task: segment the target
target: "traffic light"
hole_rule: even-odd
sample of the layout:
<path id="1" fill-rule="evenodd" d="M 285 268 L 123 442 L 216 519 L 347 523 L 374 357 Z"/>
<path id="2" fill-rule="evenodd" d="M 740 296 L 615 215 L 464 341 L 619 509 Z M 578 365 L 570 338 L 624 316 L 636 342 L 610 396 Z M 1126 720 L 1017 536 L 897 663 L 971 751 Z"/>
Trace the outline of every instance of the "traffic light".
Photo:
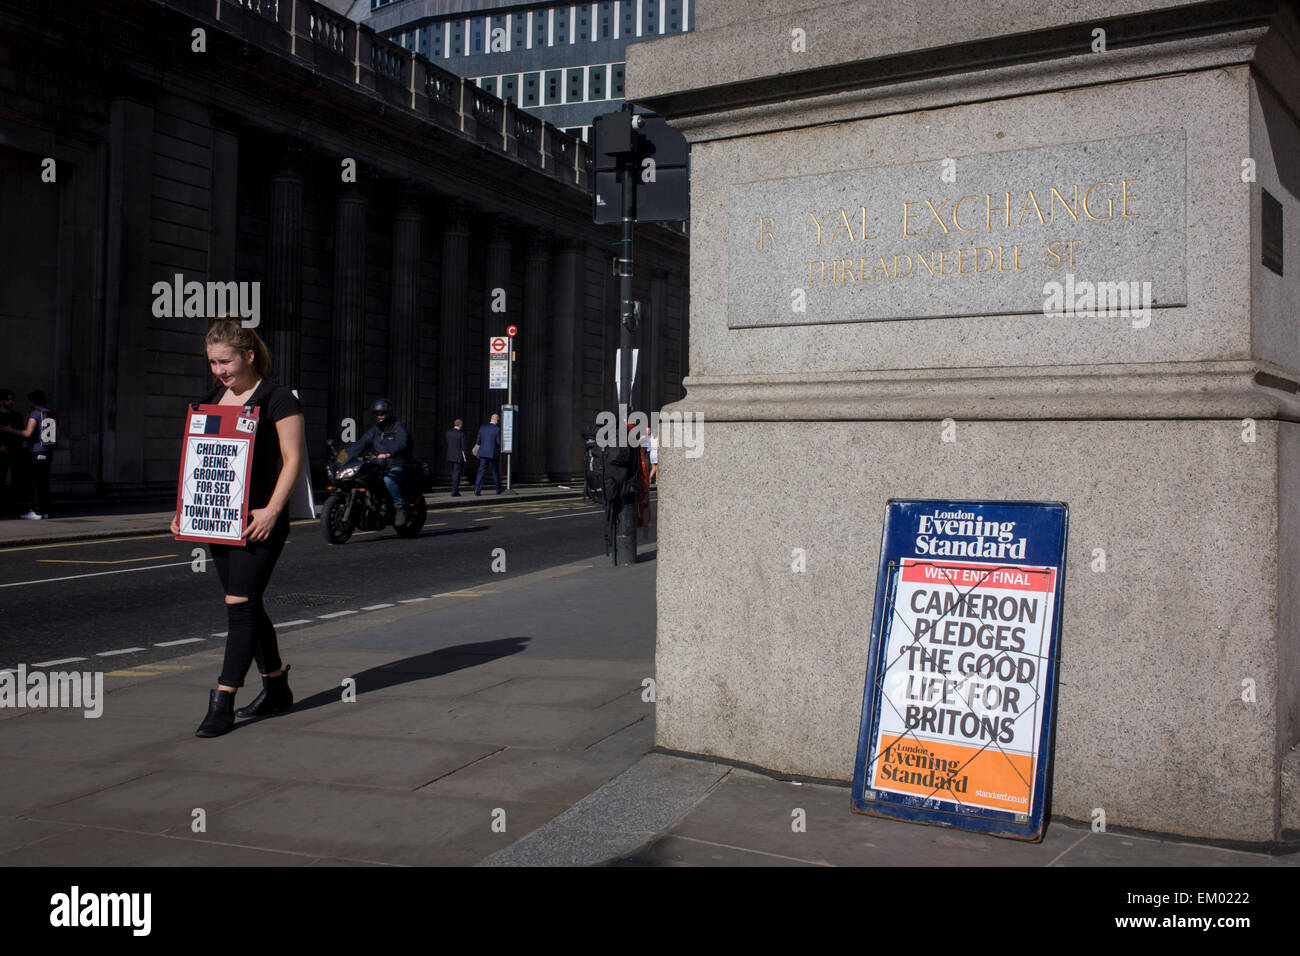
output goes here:
<path id="1" fill-rule="evenodd" d="M 662 117 L 635 113 L 629 104 L 621 110 L 594 118 L 593 130 L 595 172 L 593 190 L 593 218 L 598 225 L 621 222 L 622 190 L 621 168 L 626 168 L 628 184 L 633 191 L 634 220 L 639 222 L 684 220 L 689 218 L 689 147 L 683 135 L 668 125 Z"/>

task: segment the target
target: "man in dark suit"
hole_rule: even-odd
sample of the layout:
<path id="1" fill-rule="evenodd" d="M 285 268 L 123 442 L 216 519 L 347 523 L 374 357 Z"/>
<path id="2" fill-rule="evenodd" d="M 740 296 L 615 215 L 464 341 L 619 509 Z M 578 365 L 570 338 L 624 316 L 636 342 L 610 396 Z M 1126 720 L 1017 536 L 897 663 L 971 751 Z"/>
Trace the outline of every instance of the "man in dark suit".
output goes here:
<path id="1" fill-rule="evenodd" d="M 447 460 L 452 466 L 452 496 L 460 496 L 459 488 L 462 472 L 467 463 L 468 453 L 462 420 L 456 418 L 453 428 L 447 431 L 446 435 L 447 451 Z"/>
<path id="2" fill-rule="evenodd" d="M 498 414 L 494 413 L 489 424 L 482 425 L 479 430 L 476 443 L 478 447 L 477 454 L 479 461 L 474 495 L 480 495 L 485 472 L 490 463 L 497 494 L 503 493 L 498 471 L 497 460 L 501 443 L 501 435 Z"/>

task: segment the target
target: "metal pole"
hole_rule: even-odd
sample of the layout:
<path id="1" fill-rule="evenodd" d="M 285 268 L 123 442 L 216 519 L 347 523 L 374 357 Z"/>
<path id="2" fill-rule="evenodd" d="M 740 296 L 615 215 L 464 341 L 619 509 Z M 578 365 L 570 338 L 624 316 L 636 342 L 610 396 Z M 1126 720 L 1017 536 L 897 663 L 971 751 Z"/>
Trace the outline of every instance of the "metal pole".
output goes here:
<path id="1" fill-rule="evenodd" d="M 508 337 L 508 348 L 507 361 L 508 369 L 507 406 L 510 407 L 512 439 L 511 452 L 506 456 L 507 472 L 506 490 L 511 491 L 511 480 L 514 439 L 517 423 L 514 412 L 512 395 L 513 391 L 514 362 L 513 353 L 513 337 Z"/>
<path id="2" fill-rule="evenodd" d="M 620 157 L 622 188 L 622 235 L 620 255 L 617 259 L 620 288 L 620 339 L 619 440 L 627 440 L 628 436 L 626 425 L 631 408 L 633 293 L 633 282 L 634 165 L 629 155 Z M 615 505 L 616 515 L 614 565 L 630 565 L 636 563 L 637 549 L 637 534 L 634 496 L 626 496 Z"/>

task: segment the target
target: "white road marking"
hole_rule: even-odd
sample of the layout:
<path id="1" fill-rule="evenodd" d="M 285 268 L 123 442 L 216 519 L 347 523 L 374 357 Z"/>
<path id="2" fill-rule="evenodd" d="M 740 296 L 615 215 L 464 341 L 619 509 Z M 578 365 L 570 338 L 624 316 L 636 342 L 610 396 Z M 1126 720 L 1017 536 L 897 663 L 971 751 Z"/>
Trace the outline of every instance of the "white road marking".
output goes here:
<path id="1" fill-rule="evenodd" d="M 399 603 L 403 604 L 410 603 L 414 603 L 424 601 L 428 599 L 424 597 L 418 597 L 418 598 L 399 600 L 398 604 Z"/>
<path id="2" fill-rule="evenodd" d="M 196 637 L 194 638 L 189 638 L 157 643 L 153 646 L 160 647 L 168 647 L 186 644 L 196 642 L 201 642 L 205 639 Z"/>
<path id="3" fill-rule="evenodd" d="M 310 619 L 300 619 L 296 620 L 288 621 L 280 623 L 274 623 L 273 627 L 286 627 L 311 623 Z"/>
<path id="4" fill-rule="evenodd" d="M 103 652 L 97 652 L 97 656 L 115 656 L 143 651 L 146 649 L 142 647 L 134 647 L 132 648 L 120 649 Z"/>
<path id="5" fill-rule="evenodd" d="M 88 660 L 84 657 L 74 657 L 72 658 L 60 659 L 32 664 L 33 667 L 46 667 Z"/>
<path id="6" fill-rule="evenodd" d="M 343 610 L 345 611 L 334 612 L 329 614 L 319 615 L 317 619 L 329 619 L 359 613 L 354 610 Z"/>
<path id="7" fill-rule="evenodd" d="M 361 608 L 362 611 L 372 611 L 385 608 L 394 607 L 395 605 L 391 603 L 383 603 Z"/>
<path id="8" fill-rule="evenodd" d="M 559 518 L 563 518 L 577 516 L 597 514 L 602 514 L 605 512 L 598 510 L 594 510 L 592 511 L 580 512 L 572 514 L 556 515 L 540 518 L 537 520 L 554 520 Z"/>
<path id="9" fill-rule="evenodd" d="M 141 568 L 122 569 L 111 571 L 97 572 L 68 576 L 19 582 L 0 584 L 0 588 L 46 583 L 51 583 L 76 579 L 125 573 L 132 573 L 150 570 L 190 565 L 191 561 L 178 562 Z"/>
<path id="10" fill-rule="evenodd" d="M 213 637 L 218 638 L 223 638 L 227 636 L 227 632 L 221 632 L 217 633 L 214 633 L 209 636 Z"/>

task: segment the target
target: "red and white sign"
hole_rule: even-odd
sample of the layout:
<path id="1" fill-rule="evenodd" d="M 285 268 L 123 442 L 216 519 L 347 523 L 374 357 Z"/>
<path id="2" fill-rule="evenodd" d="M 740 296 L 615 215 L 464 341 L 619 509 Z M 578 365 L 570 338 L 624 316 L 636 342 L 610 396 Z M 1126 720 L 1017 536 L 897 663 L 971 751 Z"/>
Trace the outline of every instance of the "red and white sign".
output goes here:
<path id="1" fill-rule="evenodd" d="M 189 408 L 186 422 L 180 479 L 178 483 L 177 514 L 180 531 L 176 540 L 229 544 L 245 543 L 253 441 L 258 423 L 259 410 L 255 407 L 248 410 L 241 406 L 202 405 Z"/>
<path id="2" fill-rule="evenodd" d="M 518 331 L 517 326 L 513 325 L 507 326 L 507 336 L 511 338 L 515 337 Z"/>
<path id="3" fill-rule="evenodd" d="M 503 336 L 490 337 L 489 344 L 489 356 L 503 358 L 507 355 L 509 348 L 508 338 Z"/>

